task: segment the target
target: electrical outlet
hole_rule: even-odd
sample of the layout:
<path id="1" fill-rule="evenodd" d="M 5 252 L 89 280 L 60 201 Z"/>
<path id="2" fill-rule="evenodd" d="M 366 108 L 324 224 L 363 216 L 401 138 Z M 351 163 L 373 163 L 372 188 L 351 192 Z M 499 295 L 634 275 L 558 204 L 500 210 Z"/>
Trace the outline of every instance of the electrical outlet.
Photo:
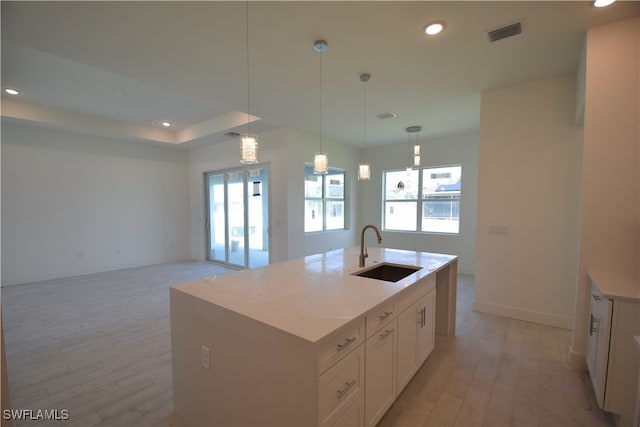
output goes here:
<path id="1" fill-rule="evenodd" d="M 201 364 L 204 369 L 209 370 L 210 370 L 210 349 L 202 344 L 201 349 Z"/>

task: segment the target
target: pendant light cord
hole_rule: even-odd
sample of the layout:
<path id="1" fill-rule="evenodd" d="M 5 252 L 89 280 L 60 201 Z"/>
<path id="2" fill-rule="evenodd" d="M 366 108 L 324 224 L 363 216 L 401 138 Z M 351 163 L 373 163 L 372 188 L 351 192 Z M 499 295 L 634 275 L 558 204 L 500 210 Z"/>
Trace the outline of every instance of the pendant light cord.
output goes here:
<path id="1" fill-rule="evenodd" d="M 320 137 L 320 152 L 323 152 L 322 147 L 323 138 L 322 138 L 323 116 L 323 101 L 322 86 L 323 86 L 322 82 L 323 78 L 322 69 L 322 57 L 323 53 L 322 50 L 319 54 L 320 60 L 319 58 L 320 64 L 319 71 L 320 83 L 319 88 L 320 86 L 320 110 L 319 114 L 320 122 L 320 131 L 319 129 Z"/>
<path id="2" fill-rule="evenodd" d="M 367 106 L 367 81 L 364 81 L 364 93 L 363 100 L 364 104 L 363 113 L 363 145 L 362 162 L 364 165 L 366 159 L 365 155 L 366 149 L 366 143 L 367 137 L 366 128 Z"/>
<path id="3" fill-rule="evenodd" d="M 247 81 L 247 132 L 250 136 L 251 132 L 251 128 L 250 121 L 251 123 L 250 104 L 250 75 L 249 40 L 249 0 L 247 0 L 246 5 L 246 36 L 245 40 L 246 44 L 246 59 Z"/>

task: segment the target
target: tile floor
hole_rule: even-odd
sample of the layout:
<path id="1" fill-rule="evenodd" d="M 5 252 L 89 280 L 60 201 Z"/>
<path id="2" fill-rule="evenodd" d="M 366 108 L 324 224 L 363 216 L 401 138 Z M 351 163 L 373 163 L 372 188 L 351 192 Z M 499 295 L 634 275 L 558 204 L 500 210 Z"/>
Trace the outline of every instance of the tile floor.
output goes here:
<path id="1" fill-rule="evenodd" d="M 69 409 L 69 421 L 39 422 L 18 422 L 17 427 L 36 425 L 89 427 L 93 426 L 184 427 L 179 418 L 172 414 L 168 289 L 170 285 L 231 271 L 215 265 L 196 262 L 184 262 L 104 273 L 2 288 L 2 306 L 11 393 L 14 408 L 49 409 Z M 457 337 L 437 337 L 435 350 L 380 422 L 378 426 L 443 426 L 447 425 L 502 426 L 614 426 L 612 417 L 598 409 L 587 373 L 569 369 L 565 362 L 571 331 L 473 312 L 471 308 L 473 293 L 473 276 L 459 275 Z"/>

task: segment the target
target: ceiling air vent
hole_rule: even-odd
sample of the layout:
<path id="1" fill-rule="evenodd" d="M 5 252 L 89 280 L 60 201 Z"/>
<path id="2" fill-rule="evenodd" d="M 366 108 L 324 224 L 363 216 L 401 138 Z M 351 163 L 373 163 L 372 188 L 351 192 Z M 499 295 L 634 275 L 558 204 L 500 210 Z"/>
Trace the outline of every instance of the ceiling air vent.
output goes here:
<path id="1" fill-rule="evenodd" d="M 235 132 L 231 131 L 224 134 L 225 136 L 235 138 L 240 136 L 242 134 Z"/>
<path id="2" fill-rule="evenodd" d="M 389 111 L 390 112 L 386 112 L 378 114 L 377 113 L 377 117 L 382 120 L 396 117 L 397 115 L 396 113 Z"/>
<path id="3" fill-rule="evenodd" d="M 522 33 L 522 23 L 518 22 L 513 24 L 501 27 L 491 30 L 486 30 L 485 32 L 487 39 L 490 43 L 507 38 L 517 35 Z"/>

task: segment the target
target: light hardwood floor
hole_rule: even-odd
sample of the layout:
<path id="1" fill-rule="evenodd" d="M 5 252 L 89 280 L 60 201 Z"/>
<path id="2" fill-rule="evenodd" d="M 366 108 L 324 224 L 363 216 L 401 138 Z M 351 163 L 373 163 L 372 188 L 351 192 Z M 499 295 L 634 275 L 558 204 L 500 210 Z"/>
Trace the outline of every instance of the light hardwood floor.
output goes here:
<path id="1" fill-rule="evenodd" d="M 18 426 L 42 425 L 89 426 L 182 427 L 180 420 L 172 414 L 171 367 L 168 297 L 169 285 L 233 271 L 211 264 L 196 262 L 185 262 L 125 270 L 2 288 L 2 299 L 6 346 L 13 407 L 17 409 L 69 409 L 70 419 L 64 422 L 19 422 Z M 527 426 L 614 426 L 613 418 L 598 409 L 586 372 L 570 370 L 565 362 L 570 336 L 570 331 L 473 312 L 470 308 L 473 296 L 473 276 L 459 275 L 457 337 L 437 337 L 435 350 L 382 420 L 378 426 L 510 425 Z"/>

